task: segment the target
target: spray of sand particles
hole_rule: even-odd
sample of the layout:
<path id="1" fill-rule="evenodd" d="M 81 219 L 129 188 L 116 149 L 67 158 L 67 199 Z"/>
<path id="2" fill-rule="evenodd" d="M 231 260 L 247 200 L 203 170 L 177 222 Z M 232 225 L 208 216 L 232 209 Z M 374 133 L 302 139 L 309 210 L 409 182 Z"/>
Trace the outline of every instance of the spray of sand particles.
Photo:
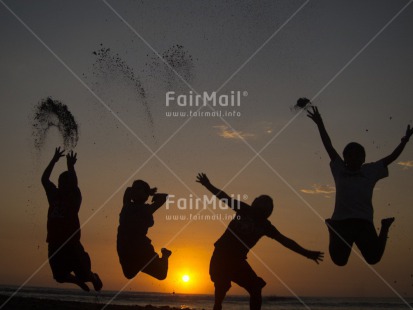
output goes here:
<path id="1" fill-rule="evenodd" d="M 76 146 L 79 138 L 78 125 L 74 117 L 65 104 L 57 100 L 53 100 L 50 96 L 44 99 L 41 99 L 35 108 L 32 126 L 32 134 L 34 138 L 34 144 L 36 149 L 39 150 L 43 147 L 49 131 L 52 127 L 56 127 L 61 136 L 62 136 L 64 148 L 67 150 L 74 149 Z"/>

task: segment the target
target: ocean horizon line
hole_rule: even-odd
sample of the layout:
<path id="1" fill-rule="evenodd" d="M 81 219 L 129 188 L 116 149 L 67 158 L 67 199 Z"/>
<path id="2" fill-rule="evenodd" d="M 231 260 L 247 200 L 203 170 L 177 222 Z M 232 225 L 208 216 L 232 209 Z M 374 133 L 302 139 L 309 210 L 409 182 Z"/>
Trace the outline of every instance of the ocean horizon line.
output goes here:
<path id="1" fill-rule="evenodd" d="M 28 285 L 21 288 L 19 285 L 13 284 L 8 284 L 0 283 L 0 294 L 2 289 L 13 291 L 22 290 L 26 289 L 27 290 L 48 290 L 58 292 L 63 292 L 67 291 L 72 292 L 78 292 L 86 295 L 93 294 L 98 295 L 101 293 L 112 294 L 131 294 L 163 295 L 168 296 L 176 295 L 187 296 L 214 296 L 214 293 L 200 293 L 174 292 L 143 291 L 135 290 L 122 291 L 109 289 L 104 289 L 100 292 L 91 291 L 87 292 L 81 290 L 75 287 L 71 288 L 72 287 L 63 288 L 65 287 L 57 287 L 38 285 Z M 398 296 L 332 296 L 326 295 L 322 296 L 316 295 L 305 295 L 295 296 L 271 294 L 263 294 L 262 296 L 267 298 L 288 299 L 292 299 L 296 300 L 299 298 L 324 299 L 398 299 Z M 229 293 L 225 296 L 236 297 L 249 297 L 249 294 L 233 294 Z M 403 296 L 404 298 L 409 299 L 413 299 L 413 295 L 411 296 Z"/>

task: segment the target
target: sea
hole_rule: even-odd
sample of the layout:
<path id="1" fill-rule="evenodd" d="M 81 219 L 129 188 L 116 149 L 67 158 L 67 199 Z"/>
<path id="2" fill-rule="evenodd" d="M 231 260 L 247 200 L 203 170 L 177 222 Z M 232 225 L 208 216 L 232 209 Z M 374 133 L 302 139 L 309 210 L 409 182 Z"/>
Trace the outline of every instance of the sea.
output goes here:
<path id="1" fill-rule="evenodd" d="M 183 309 L 212 309 L 214 300 L 213 295 L 192 294 L 141 292 L 137 292 L 127 291 L 119 293 L 115 291 L 89 292 L 85 292 L 75 289 L 67 289 L 36 287 L 25 287 L 19 290 L 18 287 L 4 286 L 0 286 L 0 295 L 11 296 L 30 297 L 42 299 L 84 302 L 95 304 L 132 305 L 136 305 L 143 306 L 150 305 L 158 307 L 168 306 Z M 297 309 L 326 310 L 386 310 L 413 309 L 413 298 L 404 299 L 396 298 L 342 298 L 320 297 L 301 297 L 263 296 L 262 309 L 286 310 Z M 249 310 L 249 300 L 248 296 L 227 295 L 223 305 L 223 309 L 228 310 Z"/>

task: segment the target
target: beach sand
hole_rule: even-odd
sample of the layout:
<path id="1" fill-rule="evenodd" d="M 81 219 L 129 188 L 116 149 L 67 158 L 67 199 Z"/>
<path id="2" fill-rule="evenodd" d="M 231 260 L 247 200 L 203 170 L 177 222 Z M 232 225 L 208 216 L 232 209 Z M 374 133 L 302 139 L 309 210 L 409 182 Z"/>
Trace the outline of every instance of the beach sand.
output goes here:
<path id="1" fill-rule="evenodd" d="M 42 299 L 26 297 L 13 297 L 7 304 L 2 307 L 1 306 L 8 298 L 8 296 L 0 295 L 0 304 L 1 310 L 26 310 L 30 309 L 53 310 L 87 310 L 91 309 L 95 310 L 104 308 L 105 304 L 90 303 L 82 302 L 59 301 L 57 300 Z M 104 309 L 111 310 L 139 310 L 143 309 L 148 310 L 180 310 L 181 308 L 170 307 L 168 306 L 156 307 L 148 305 L 146 306 L 136 306 L 114 305 L 109 305 Z"/>

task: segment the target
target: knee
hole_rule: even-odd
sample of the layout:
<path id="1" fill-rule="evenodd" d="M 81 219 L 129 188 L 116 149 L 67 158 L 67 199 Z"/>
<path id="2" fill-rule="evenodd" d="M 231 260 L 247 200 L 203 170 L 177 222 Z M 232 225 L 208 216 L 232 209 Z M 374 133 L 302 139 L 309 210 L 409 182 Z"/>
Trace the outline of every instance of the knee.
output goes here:
<path id="1" fill-rule="evenodd" d="M 381 258 L 376 256 L 374 257 L 367 257 L 365 258 L 366 262 L 370 265 L 374 265 L 378 263 L 381 259 Z"/>
<path id="2" fill-rule="evenodd" d="M 123 273 L 125 277 L 129 280 L 133 279 L 136 275 L 138 273 L 126 271 L 124 269 Z"/>
<path id="3" fill-rule="evenodd" d="M 366 262 L 370 265 L 374 265 L 378 263 L 381 259 L 383 255 L 383 251 L 379 251 L 379 249 L 375 248 L 377 249 L 372 249 L 365 251 L 367 250 L 362 251 L 362 254 Z"/>
<path id="4" fill-rule="evenodd" d="M 350 253 L 344 252 L 346 253 L 334 251 L 331 248 L 330 250 L 330 256 L 334 264 L 338 266 L 343 266 L 347 265 L 349 259 Z"/>
<path id="5" fill-rule="evenodd" d="M 124 274 L 125 276 L 128 280 L 132 280 L 135 276 L 136 275 L 130 274 Z"/>
<path id="6" fill-rule="evenodd" d="M 53 277 L 55 281 L 59 283 L 63 283 L 67 282 L 67 275 L 54 275 Z"/>
<path id="7" fill-rule="evenodd" d="M 333 258 L 332 256 L 332 260 L 334 264 L 341 267 L 346 265 L 348 261 L 348 259 L 338 258 Z"/>
<path id="8" fill-rule="evenodd" d="M 158 280 L 165 280 L 167 276 L 165 273 L 165 275 L 161 274 L 163 275 L 154 275 L 154 277 Z"/>
<path id="9" fill-rule="evenodd" d="M 221 307 L 221 305 L 225 297 L 231 286 L 231 282 L 228 282 L 226 281 L 221 283 L 219 282 L 215 282 L 214 284 L 215 288 L 214 297 L 215 297 L 214 310 L 215 310 L 216 306 Z M 222 308 L 218 308 L 216 309 L 220 309 Z"/>
<path id="10" fill-rule="evenodd" d="M 251 283 L 248 287 L 245 287 L 248 293 L 250 294 L 251 298 L 261 298 L 263 286 L 264 287 L 266 286 L 266 282 L 262 279 L 263 278 L 257 277 L 256 281 L 253 282 L 255 283 Z"/>
<path id="11" fill-rule="evenodd" d="M 167 272 L 163 273 L 161 273 L 154 275 L 155 278 L 159 280 L 165 280 L 167 277 Z"/>
<path id="12" fill-rule="evenodd" d="M 65 279 L 60 277 L 54 277 L 55 281 L 59 283 L 65 283 Z"/>
<path id="13" fill-rule="evenodd" d="M 262 292 L 262 288 L 260 287 L 252 287 L 247 290 L 251 298 L 261 298 Z"/>
<path id="14" fill-rule="evenodd" d="M 139 268 L 138 270 L 136 267 L 121 261 L 121 263 L 122 271 L 125 277 L 129 280 L 133 279 L 139 272 Z"/>

